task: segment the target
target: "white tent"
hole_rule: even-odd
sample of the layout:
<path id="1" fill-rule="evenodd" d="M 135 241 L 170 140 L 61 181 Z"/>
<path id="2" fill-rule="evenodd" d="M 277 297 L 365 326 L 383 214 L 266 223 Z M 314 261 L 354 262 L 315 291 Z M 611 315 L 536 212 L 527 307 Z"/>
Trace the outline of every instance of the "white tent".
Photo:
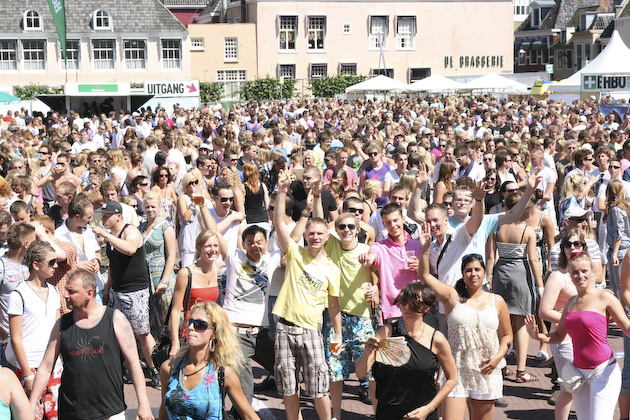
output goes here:
<path id="1" fill-rule="evenodd" d="M 451 79 L 438 75 L 433 75 L 415 82 L 409 85 L 409 90 L 414 91 L 429 91 L 433 92 L 446 91 L 454 91 L 462 87 L 461 83 Z"/>
<path id="2" fill-rule="evenodd" d="M 630 71 L 630 50 L 623 41 L 617 30 L 614 30 L 610 40 L 605 48 L 592 61 L 580 70 L 568 78 L 556 84 L 549 85 L 548 91 L 556 93 L 568 92 L 579 93 L 581 85 L 582 74 L 604 74 L 627 73 Z"/>
<path id="3" fill-rule="evenodd" d="M 473 80 L 461 86 L 460 90 L 464 90 L 468 91 L 472 90 L 477 91 L 486 91 L 495 92 L 499 91 L 506 92 L 523 92 L 528 90 L 526 85 L 505 77 L 501 76 L 496 73 L 491 73 Z"/>
<path id="4" fill-rule="evenodd" d="M 346 93 L 371 92 L 396 91 L 408 91 L 409 87 L 408 85 L 383 75 L 380 75 L 364 81 L 346 88 Z"/>

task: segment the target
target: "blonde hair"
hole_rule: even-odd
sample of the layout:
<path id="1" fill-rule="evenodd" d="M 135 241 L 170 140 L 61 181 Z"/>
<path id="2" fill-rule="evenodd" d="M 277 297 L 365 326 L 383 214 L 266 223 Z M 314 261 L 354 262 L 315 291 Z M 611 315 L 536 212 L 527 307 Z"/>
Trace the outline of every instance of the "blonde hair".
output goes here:
<path id="1" fill-rule="evenodd" d="M 205 359 L 214 364 L 215 368 L 229 366 L 238 372 L 245 363 L 244 358 L 238 338 L 229 320 L 225 311 L 216 302 L 206 301 L 194 305 L 190 310 L 190 314 L 200 310 L 204 311 L 209 323 L 215 334 L 213 352 L 209 345 Z M 180 359 L 182 359 L 190 353 L 190 347 L 185 343 L 174 357 L 172 362 L 173 366 L 177 364 Z"/>
<path id="2" fill-rule="evenodd" d="M 127 166 L 124 160 L 124 157 L 121 151 L 117 149 L 112 149 L 107 152 L 107 155 L 112 162 L 112 167 L 120 167 L 126 170 L 127 170 Z"/>
<path id="3" fill-rule="evenodd" d="M 364 182 L 362 190 L 363 195 L 365 199 L 368 199 L 373 197 L 377 190 L 381 185 L 380 181 L 375 179 L 369 179 Z"/>

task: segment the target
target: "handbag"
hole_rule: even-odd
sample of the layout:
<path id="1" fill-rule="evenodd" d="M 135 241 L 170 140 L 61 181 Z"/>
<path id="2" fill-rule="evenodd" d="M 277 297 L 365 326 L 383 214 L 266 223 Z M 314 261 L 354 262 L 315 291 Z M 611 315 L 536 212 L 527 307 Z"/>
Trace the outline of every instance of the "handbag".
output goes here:
<path id="1" fill-rule="evenodd" d="M 588 381 L 594 376 L 602 372 L 608 365 L 612 364 L 615 361 L 614 356 L 602 363 L 592 370 L 590 374 L 585 378 L 580 371 L 572 362 L 568 362 L 563 366 L 559 381 L 563 384 L 566 391 L 572 394 L 578 393 L 586 383 Z"/>
<path id="2" fill-rule="evenodd" d="M 165 332 L 156 343 L 151 356 L 155 366 L 160 367 L 164 362 L 170 358 L 169 356 L 172 346 L 172 342 L 170 332 L 170 320 L 173 304 L 173 300 L 171 300 L 165 324 Z M 185 298 L 186 303 L 184 313 L 184 320 L 186 320 L 191 298 L 192 274 L 191 270 L 187 267 L 189 275 L 188 276 L 188 281 Z M 180 345 L 183 341 L 180 335 Z"/>
<path id="3" fill-rule="evenodd" d="M 218 383 L 220 391 L 221 396 L 222 414 L 222 420 L 235 420 L 236 418 L 232 411 L 227 411 L 225 405 L 226 390 L 225 389 L 225 366 L 221 366 L 218 370 Z"/>

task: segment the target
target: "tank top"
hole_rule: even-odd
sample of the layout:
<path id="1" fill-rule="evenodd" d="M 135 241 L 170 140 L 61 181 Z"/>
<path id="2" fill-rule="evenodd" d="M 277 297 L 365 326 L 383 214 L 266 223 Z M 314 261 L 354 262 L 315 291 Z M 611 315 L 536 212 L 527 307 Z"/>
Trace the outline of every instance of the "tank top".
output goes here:
<path id="1" fill-rule="evenodd" d="M 59 394 L 59 418 L 66 420 L 97 419 L 106 418 L 124 411 L 126 407 L 124 400 L 122 375 L 123 357 L 114 331 L 113 318 L 115 311 L 111 308 L 105 308 L 104 314 L 96 326 L 88 329 L 84 329 L 77 326 L 74 320 L 72 312 L 62 316 L 60 326 L 60 354 L 64 363 Z"/>
<path id="2" fill-rule="evenodd" d="M 254 194 L 248 186 L 244 184 L 245 190 L 245 197 L 244 204 L 246 212 L 246 222 L 249 224 L 253 223 L 268 222 L 268 217 L 265 206 L 264 199 L 264 191 L 261 183 L 258 193 Z"/>
<path id="3" fill-rule="evenodd" d="M 0 420 L 11 420 L 12 416 L 11 413 L 10 406 L 0 398 Z"/>
<path id="4" fill-rule="evenodd" d="M 553 309 L 561 313 L 562 313 L 569 299 L 577 294 L 576 288 L 571 279 L 569 274 L 562 274 L 562 280 L 563 282 L 562 287 L 558 295 L 556 302 Z M 553 323 L 551 331 L 555 331 L 557 324 Z"/>
<path id="5" fill-rule="evenodd" d="M 568 313 L 565 319 L 565 327 L 573 340 L 574 364 L 581 369 L 593 369 L 611 357 L 613 352 L 606 339 L 608 331 L 608 321 L 606 317 L 596 312 L 590 311 L 575 311 Z"/>
<path id="6" fill-rule="evenodd" d="M 207 419 L 220 420 L 222 417 L 222 409 L 221 394 L 214 365 L 210 362 L 206 368 L 204 376 L 199 385 L 189 391 L 184 388 L 181 383 L 182 369 L 184 363 L 187 358 L 187 356 L 176 365 L 168 380 L 167 389 L 164 398 L 164 405 L 169 419 L 185 420 L 202 419 Z"/>
<path id="7" fill-rule="evenodd" d="M 365 169 L 366 179 L 376 179 L 383 185 L 385 176 L 391 169 L 389 164 L 383 162 L 381 168 L 377 170 L 371 164 Z M 378 208 L 380 208 L 387 204 L 388 200 L 383 194 L 381 197 L 376 198 L 376 203 Z"/>
<path id="8" fill-rule="evenodd" d="M 373 374 L 376 380 L 376 395 L 378 399 L 376 418 L 388 420 L 402 420 L 404 415 L 419 407 L 426 405 L 433 399 L 437 391 L 435 380 L 435 375 L 439 367 L 437 355 L 407 335 L 404 335 L 411 352 L 411 358 L 405 365 L 398 367 L 383 364 L 376 362 L 373 366 Z M 426 420 L 438 420 L 437 410 L 428 416 Z M 432 346 L 435 330 L 431 339 L 430 348 Z M 401 335 L 397 331 L 392 336 Z"/>
<path id="9" fill-rule="evenodd" d="M 125 255 L 111 246 L 108 242 L 106 248 L 106 253 L 110 261 L 110 270 L 112 282 L 112 288 L 115 292 L 122 293 L 128 293 L 138 291 L 149 287 L 149 276 L 146 267 L 146 262 L 144 246 L 140 246 L 132 256 Z M 119 239 L 129 224 L 126 224 L 123 228 L 118 236 Z"/>

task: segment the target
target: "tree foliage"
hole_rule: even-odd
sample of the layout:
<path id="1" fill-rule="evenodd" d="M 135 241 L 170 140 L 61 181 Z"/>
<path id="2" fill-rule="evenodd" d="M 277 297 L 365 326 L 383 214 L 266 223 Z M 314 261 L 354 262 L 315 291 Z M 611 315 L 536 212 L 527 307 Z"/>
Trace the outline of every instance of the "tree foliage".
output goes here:
<path id="1" fill-rule="evenodd" d="M 291 98 L 294 96 L 295 80 L 291 79 L 284 79 L 284 84 L 280 84 L 279 79 L 268 76 L 267 74 L 264 78 L 257 78 L 252 81 L 243 82 L 240 93 L 241 99 L 246 100 L 268 100 L 284 98 Z M 282 87 L 282 96 L 279 92 Z"/>
<path id="2" fill-rule="evenodd" d="M 332 97 L 338 94 L 344 93 L 346 88 L 353 85 L 366 80 L 367 77 L 363 75 L 339 74 L 338 75 L 324 78 L 310 79 L 310 87 L 314 97 Z"/>
<path id="3" fill-rule="evenodd" d="M 16 96 L 23 100 L 31 100 L 36 98 L 36 95 L 45 94 L 56 94 L 63 93 L 64 90 L 63 87 L 53 87 L 42 85 L 36 85 L 31 83 L 30 85 L 22 86 L 14 86 L 15 97 Z"/>
<path id="4" fill-rule="evenodd" d="M 223 82 L 200 82 L 200 97 L 202 103 L 208 103 L 222 100 L 223 92 Z"/>

